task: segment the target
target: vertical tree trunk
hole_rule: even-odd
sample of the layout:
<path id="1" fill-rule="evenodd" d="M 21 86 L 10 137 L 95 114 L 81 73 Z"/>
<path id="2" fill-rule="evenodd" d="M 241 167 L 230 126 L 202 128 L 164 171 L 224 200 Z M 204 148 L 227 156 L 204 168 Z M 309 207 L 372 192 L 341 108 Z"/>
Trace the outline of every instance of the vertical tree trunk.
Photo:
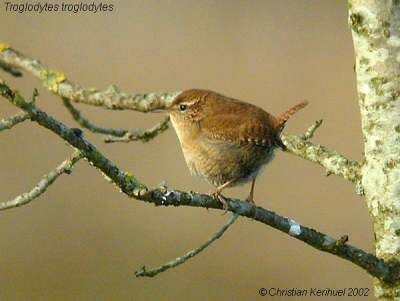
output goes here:
<path id="1" fill-rule="evenodd" d="M 400 260 L 400 0 L 349 0 L 349 22 L 352 32 L 356 58 L 357 88 L 362 121 L 362 128 L 364 139 L 364 150 L 365 156 L 362 171 L 362 184 L 373 225 L 375 237 L 375 247 L 377 256 L 387 261 L 395 259 Z M 380 300 L 392 300 L 400 298 L 400 284 L 392 285 L 386 285 L 374 279 L 375 296 Z"/>

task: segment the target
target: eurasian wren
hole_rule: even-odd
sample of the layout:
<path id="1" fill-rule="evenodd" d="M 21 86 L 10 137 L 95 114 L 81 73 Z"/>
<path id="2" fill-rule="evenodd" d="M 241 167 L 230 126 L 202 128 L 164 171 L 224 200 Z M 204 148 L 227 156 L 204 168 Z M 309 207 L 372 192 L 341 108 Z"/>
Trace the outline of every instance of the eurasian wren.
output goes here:
<path id="1" fill-rule="evenodd" d="M 183 92 L 176 97 L 168 109 L 172 124 L 178 136 L 186 162 L 192 174 L 201 176 L 217 188 L 212 194 L 220 200 L 226 210 L 227 204 L 221 193 L 224 188 L 252 181 L 250 192 L 247 200 L 254 203 L 253 196 L 255 180 L 262 166 L 269 162 L 273 157 L 274 149 L 278 147 L 285 149 L 285 145 L 281 142 L 280 135 L 287 120 L 299 110 L 306 106 L 308 102 L 302 102 L 277 117 L 273 116 L 257 106 L 239 100 L 233 99 L 211 91 L 206 90 L 192 89 Z"/>

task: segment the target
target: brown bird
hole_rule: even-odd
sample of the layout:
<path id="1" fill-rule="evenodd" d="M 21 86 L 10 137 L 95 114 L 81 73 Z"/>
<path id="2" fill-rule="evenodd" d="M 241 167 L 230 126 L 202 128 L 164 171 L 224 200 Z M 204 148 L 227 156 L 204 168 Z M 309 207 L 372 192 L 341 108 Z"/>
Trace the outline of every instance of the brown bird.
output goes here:
<path id="1" fill-rule="evenodd" d="M 299 110 L 306 106 L 308 102 L 302 102 L 277 117 L 273 116 L 257 106 L 242 101 L 227 97 L 212 91 L 196 89 L 191 89 L 183 92 L 176 97 L 168 109 L 172 124 L 178 136 L 186 162 L 192 174 L 200 176 L 217 188 L 211 194 L 221 201 L 226 210 L 228 205 L 221 193 L 226 187 L 233 186 L 251 181 L 251 188 L 247 201 L 253 202 L 255 180 L 262 166 L 268 163 L 273 157 L 274 148 L 279 147 L 285 151 L 285 146 L 280 139 L 280 135 L 287 120 Z"/>

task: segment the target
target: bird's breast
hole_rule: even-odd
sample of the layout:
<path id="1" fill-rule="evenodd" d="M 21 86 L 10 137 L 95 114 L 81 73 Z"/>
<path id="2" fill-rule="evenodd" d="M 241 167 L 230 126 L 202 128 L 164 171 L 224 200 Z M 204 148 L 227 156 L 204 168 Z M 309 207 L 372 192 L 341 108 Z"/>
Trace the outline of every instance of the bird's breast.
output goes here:
<path id="1" fill-rule="evenodd" d="M 184 156 L 188 167 L 192 174 L 201 176 L 213 185 L 218 186 L 230 181 L 237 183 L 244 183 L 255 177 L 263 165 L 269 162 L 272 157 L 274 149 L 272 145 L 258 145 L 250 141 L 243 144 L 226 140 L 210 138 L 210 136 L 203 133 L 199 124 L 194 122 L 188 122 L 178 117 L 171 116 L 171 121 L 179 139 Z"/>
<path id="2" fill-rule="evenodd" d="M 251 145 L 239 145 L 227 142 L 219 141 L 211 141 L 207 139 L 198 138 L 196 143 L 182 143 L 182 148 L 186 162 L 192 174 L 201 176 L 213 185 L 218 186 L 230 181 L 234 181 L 238 184 L 247 182 L 253 179 L 257 174 L 263 165 L 269 162 L 273 154 L 273 148 L 267 149 L 259 146 Z"/>

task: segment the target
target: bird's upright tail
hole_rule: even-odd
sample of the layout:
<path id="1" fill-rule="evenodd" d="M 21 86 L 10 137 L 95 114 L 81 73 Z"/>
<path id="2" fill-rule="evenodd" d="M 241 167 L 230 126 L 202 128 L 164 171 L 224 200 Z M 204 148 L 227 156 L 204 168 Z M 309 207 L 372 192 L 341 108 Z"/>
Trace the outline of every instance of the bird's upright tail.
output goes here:
<path id="1" fill-rule="evenodd" d="M 297 112 L 306 106 L 307 106 L 308 102 L 306 101 L 302 101 L 304 102 L 299 103 L 280 115 L 276 118 L 276 128 L 278 128 L 282 129 L 289 118 Z"/>

